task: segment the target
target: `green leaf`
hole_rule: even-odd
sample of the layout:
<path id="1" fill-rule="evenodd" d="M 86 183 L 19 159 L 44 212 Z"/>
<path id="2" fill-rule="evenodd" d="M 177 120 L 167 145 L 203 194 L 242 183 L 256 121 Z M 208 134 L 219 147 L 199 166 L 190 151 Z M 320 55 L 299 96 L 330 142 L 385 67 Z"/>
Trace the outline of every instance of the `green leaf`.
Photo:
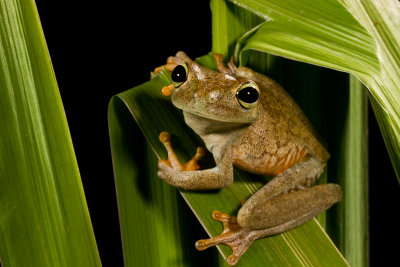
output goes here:
<path id="1" fill-rule="evenodd" d="M 349 103 L 342 131 L 343 135 L 338 146 L 339 161 L 335 162 L 337 169 L 336 175 L 338 179 L 338 183 L 342 185 L 343 191 L 343 199 L 338 206 L 338 216 L 339 226 L 335 229 L 331 229 L 334 234 L 334 239 L 351 266 L 368 266 L 368 168 L 368 155 L 367 146 L 368 142 L 367 131 L 367 92 L 365 87 L 354 76 L 350 76 L 349 87 Z"/>
<path id="2" fill-rule="evenodd" d="M 248 39 L 243 51 L 250 49 L 261 51 L 267 51 L 272 54 L 280 55 L 298 60 L 344 71 L 366 73 L 379 70 L 379 63 L 376 54 L 376 46 L 374 41 L 367 32 L 339 1 L 335 0 L 305 2 L 292 0 L 284 1 L 265 1 L 259 2 L 250 0 L 238 1 L 239 5 L 250 11 L 271 21 L 262 25 L 252 37 Z"/>
<path id="3" fill-rule="evenodd" d="M 247 31 L 253 27 L 255 27 L 264 21 L 264 20 L 232 4 L 230 4 L 225 1 L 215 0 L 211 0 L 210 5 L 212 12 L 212 32 L 213 36 L 218 38 L 212 38 L 212 51 L 226 56 L 233 55 L 237 40 L 244 35 Z"/>
<path id="4" fill-rule="evenodd" d="M 0 256 L 2 266 L 97 266 L 101 265 L 89 216 L 67 123 L 34 1 L 28 0 L 2 0 L 0 4 L 0 116 L 1 120 L 0 143 Z"/>

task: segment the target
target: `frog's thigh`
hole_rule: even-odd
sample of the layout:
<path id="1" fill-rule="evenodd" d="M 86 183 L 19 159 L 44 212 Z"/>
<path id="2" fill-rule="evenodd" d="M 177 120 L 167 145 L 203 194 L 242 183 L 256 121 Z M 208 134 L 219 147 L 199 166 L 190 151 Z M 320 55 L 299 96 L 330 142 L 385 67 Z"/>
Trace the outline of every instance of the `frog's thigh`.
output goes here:
<path id="1" fill-rule="evenodd" d="M 282 226 L 279 232 L 285 231 L 300 225 L 314 217 L 318 214 L 326 210 L 341 199 L 341 191 L 339 186 L 335 184 L 326 184 L 312 187 L 301 190 L 294 191 L 290 193 L 284 194 L 264 202 L 260 198 L 260 204 L 256 206 L 243 206 L 238 215 L 238 222 L 240 226 L 253 229 L 265 229 Z M 291 226 L 285 229 L 286 224 Z M 249 208 L 251 210 L 244 211 Z"/>
<path id="2" fill-rule="evenodd" d="M 321 185 L 310 187 L 302 187 L 311 185 L 315 179 L 319 177 L 323 171 L 324 165 L 314 157 L 309 157 L 300 162 L 276 177 L 258 191 L 244 203 L 238 214 L 238 222 L 240 226 L 253 229 L 265 229 L 274 227 L 278 227 L 280 232 L 286 231 L 303 223 L 327 209 L 341 199 L 341 190 L 339 186 L 334 184 Z"/>

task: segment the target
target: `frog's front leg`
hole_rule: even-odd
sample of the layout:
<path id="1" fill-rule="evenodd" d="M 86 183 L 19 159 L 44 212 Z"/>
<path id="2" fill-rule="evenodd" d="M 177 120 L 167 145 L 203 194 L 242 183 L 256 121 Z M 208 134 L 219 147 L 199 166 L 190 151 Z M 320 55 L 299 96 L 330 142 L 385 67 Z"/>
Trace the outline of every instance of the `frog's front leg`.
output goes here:
<path id="1" fill-rule="evenodd" d="M 330 207 L 341 199 L 341 191 L 338 185 L 332 184 L 320 185 L 309 187 L 323 171 L 323 165 L 317 160 L 313 158 L 309 158 L 297 164 L 276 177 L 270 182 L 259 190 L 243 204 L 236 217 L 231 216 L 217 212 L 213 212 L 213 218 L 224 223 L 224 229 L 221 235 L 208 239 L 197 241 L 196 248 L 202 250 L 214 245 L 225 244 L 231 247 L 234 252 L 226 259 L 230 265 L 234 265 L 252 243 L 256 239 L 284 232 L 294 228 L 304 223 Z"/>
<path id="2" fill-rule="evenodd" d="M 159 169 L 158 176 L 173 186 L 185 189 L 193 190 L 217 189 L 229 186 L 233 181 L 233 168 L 231 160 L 230 148 L 222 149 L 218 155 L 213 155 L 217 166 L 211 169 L 203 170 L 197 170 L 199 167 L 197 162 L 205 153 L 201 147 L 198 148 L 195 156 L 185 164 L 181 165 L 171 145 L 170 136 L 167 132 L 162 132 L 159 137 L 161 142 L 163 143 L 168 153 L 168 160 L 159 160 L 158 165 Z"/>

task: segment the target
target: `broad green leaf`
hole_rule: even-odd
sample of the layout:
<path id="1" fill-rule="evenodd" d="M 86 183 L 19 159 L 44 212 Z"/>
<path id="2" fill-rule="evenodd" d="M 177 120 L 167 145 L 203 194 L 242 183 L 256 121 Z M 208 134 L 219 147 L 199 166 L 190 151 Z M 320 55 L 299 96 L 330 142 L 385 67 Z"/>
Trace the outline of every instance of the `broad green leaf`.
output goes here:
<path id="1" fill-rule="evenodd" d="M 400 49 L 399 45 L 400 35 L 400 29 L 398 19 L 400 15 L 400 3 L 395 0 L 386 1 L 382 0 L 369 0 L 365 1 L 349 0 L 323 0 L 305 1 L 289 0 L 285 1 L 273 0 L 264 1 L 248 0 L 239 0 L 233 2 L 267 21 L 256 32 L 247 38 L 239 56 L 242 64 L 246 63 L 250 50 L 260 51 L 343 71 L 353 74 L 365 84 L 377 104 L 374 109 L 397 176 L 400 182 L 400 87 Z"/>
<path id="2" fill-rule="evenodd" d="M 242 51 L 250 49 L 261 51 L 267 51 L 272 54 L 281 55 L 294 59 L 308 62 L 312 58 L 314 64 L 349 72 L 355 72 L 366 73 L 379 70 L 379 65 L 376 53 L 376 45 L 368 33 L 338 0 L 316 1 L 296 1 L 292 0 L 282 1 L 271 0 L 258 2 L 251 0 L 242 0 L 237 4 L 269 21 L 261 26 L 254 35 L 250 37 Z M 245 61 L 245 57 L 243 54 L 241 59 Z"/>
<path id="3" fill-rule="evenodd" d="M 0 4 L 0 118 L 1 122 L 0 139 L 0 256 L 2 266 L 101 266 L 78 169 L 64 112 L 34 1 L 30 0 L 2 0 Z"/>

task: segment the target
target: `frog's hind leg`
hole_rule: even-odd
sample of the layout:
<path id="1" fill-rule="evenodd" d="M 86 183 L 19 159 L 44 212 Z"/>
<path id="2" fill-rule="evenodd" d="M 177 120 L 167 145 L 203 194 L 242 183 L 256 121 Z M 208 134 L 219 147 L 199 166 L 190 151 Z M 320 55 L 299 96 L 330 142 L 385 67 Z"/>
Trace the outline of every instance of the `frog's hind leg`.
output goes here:
<path id="1" fill-rule="evenodd" d="M 274 179 L 259 190 L 248 200 L 243 205 L 238 214 L 238 223 L 243 227 L 254 229 L 268 229 L 274 227 L 280 228 L 282 232 L 293 228 L 309 220 L 330 207 L 335 203 L 341 200 L 341 190 L 339 186 L 335 184 L 327 184 L 314 186 L 310 187 L 323 171 L 324 164 L 310 156 L 274 178 Z"/>
<path id="2" fill-rule="evenodd" d="M 237 221 L 242 227 L 261 230 L 264 229 L 274 229 L 274 233 L 278 233 L 286 231 L 296 227 L 306 222 L 322 212 L 326 210 L 341 199 L 341 190 L 339 186 L 335 184 L 323 184 L 300 190 L 296 190 L 286 194 L 281 195 L 258 205 L 252 206 L 244 206 L 239 212 Z"/>
<path id="3" fill-rule="evenodd" d="M 213 54 L 213 57 L 218 68 L 219 72 L 233 76 L 235 73 L 237 69 L 237 68 L 234 62 L 234 58 L 232 56 L 231 58 L 227 65 L 228 65 L 228 69 L 225 65 L 223 61 L 223 55 L 219 54 Z"/>
<path id="4" fill-rule="evenodd" d="M 225 244 L 230 246 L 233 250 L 232 255 L 228 257 L 227 262 L 232 265 L 236 264 L 240 257 L 244 253 L 254 240 L 264 237 L 280 233 L 294 228 L 309 220 L 328 208 L 341 199 L 341 191 L 339 186 L 334 184 L 321 185 L 310 187 L 313 182 L 319 177 L 323 170 L 323 165 L 318 161 L 312 158 L 308 158 L 297 164 L 276 177 L 270 182 L 259 190 L 250 198 L 245 202 L 239 212 L 237 217 L 223 216 L 224 230 L 221 235 L 205 240 L 199 240 L 196 244 L 197 249 L 204 249 L 211 246 L 219 244 Z"/>

